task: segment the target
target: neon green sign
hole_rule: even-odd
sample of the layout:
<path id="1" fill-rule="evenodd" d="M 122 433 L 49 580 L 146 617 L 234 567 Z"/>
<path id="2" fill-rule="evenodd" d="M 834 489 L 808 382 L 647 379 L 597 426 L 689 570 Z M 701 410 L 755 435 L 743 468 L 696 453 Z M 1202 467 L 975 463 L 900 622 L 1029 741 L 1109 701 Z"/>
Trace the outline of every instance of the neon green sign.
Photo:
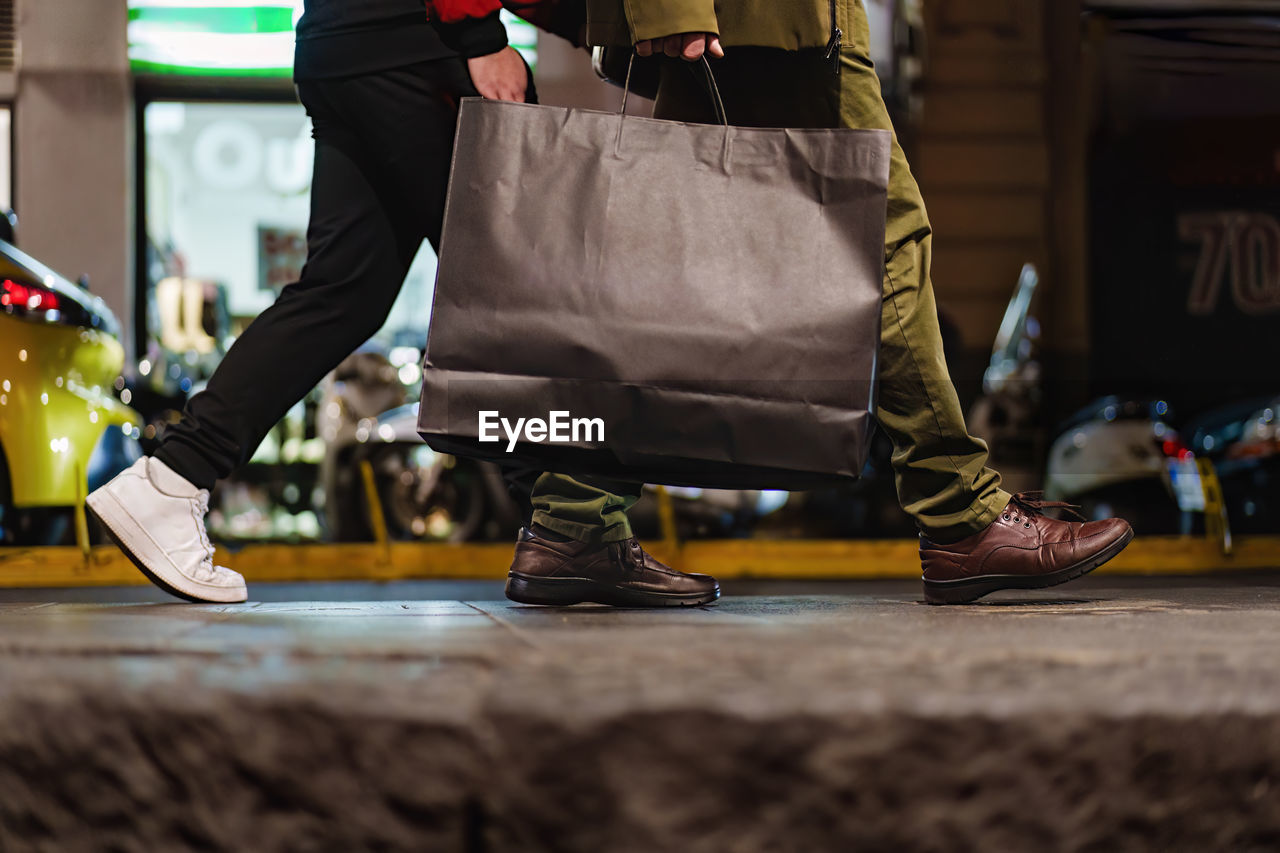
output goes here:
<path id="1" fill-rule="evenodd" d="M 243 0 L 128 0 L 128 38 L 130 63 L 134 73 L 189 76 L 272 77 L 288 78 L 292 72 L 295 27 L 303 11 L 303 0 L 277 0 L 273 2 L 247 2 Z M 537 32 L 533 27 L 504 11 L 502 16 L 512 43 L 532 65 L 536 63 Z"/>

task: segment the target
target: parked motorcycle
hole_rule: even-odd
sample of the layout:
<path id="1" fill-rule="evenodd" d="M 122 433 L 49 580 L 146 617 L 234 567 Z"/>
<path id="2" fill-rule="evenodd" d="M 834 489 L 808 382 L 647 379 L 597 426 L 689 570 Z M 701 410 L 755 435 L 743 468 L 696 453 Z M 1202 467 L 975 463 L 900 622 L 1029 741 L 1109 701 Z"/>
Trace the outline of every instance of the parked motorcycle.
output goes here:
<path id="1" fill-rule="evenodd" d="M 996 336 L 990 361 L 983 375 L 983 393 L 970 408 L 966 421 L 971 433 L 986 440 L 990 450 L 992 462 L 1001 472 L 1005 489 L 1014 492 L 1037 489 L 1044 452 L 1041 423 L 1043 394 L 1040 365 L 1035 356 L 1035 344 L 1039 334 L 1039 324 L 1031 312 L 1031 305 L 1040 280 L 1035 266 L 1029 263 L 1024 265 Z"/>
<path id="2" fill-rule="evenodd" d="M 983 394 L 969 411 L 970 431 L 988 441 L 993 462 L 1001 471 L 1005 488 L 1015 492 L 1035 489 L 1043 481 L 1046 498 L 1079 504 L 1085 517 L 1097 519 L 1120 515 L 1144 533 L 1190 532 L 1204 503 L 1196 460 L 1174 429 L 1169 403 L 1158 399 L 1129 399 L 1111 396 L 1092 401 L 1059 426 L 1049 446 L 1042 477 L 1040 468 L 1045 456 L 1042 437 L 1043 395 L 1040 366 L 1035 353 L 1039 325 L 1030 310 L 1039 281 L 1035 266 L 1026 264 L 1001 322 L 983 381 Z"/>
<path id="3" fill-rule="evenodd" d="M 509 537 L 520 524 L 519 511 L 508 493 L 497 466 L 435 452 L 417 434 L 417 403 L 406 404 L 408 389 L 398 366 L 378 352 L 359 352 L 345 359 L 326 383 L 317 418 L 318 432 L 327 447 L 319 476 L 325 498 L 325 517 L 330 538 L 339 541 L 367 541 L 374 538 L 376 526 L 383 523 L 390 538 L 400 540 L 459 541 Z"/>
<path id="4" fill-rule="evenodd" d="M 1126 518 L 1140 534 L 1190 534 L 1197 528 L 1197 514 L 1204 511 L 1203 489 L 1195 457 L 1173 425 L 1171 408 L 1165 400 L 1136 400 L 1110 396 L 1091 402 L 1063 424 L 1050 447 L 1044 489 L 1049 500 L 1063 500 L 1080 505 L 1087 519 L 1100 519 L 1115 516 Z"/>
<path id="5" fill-rule="evenodd" d="M 1248 399 L 1216 409 L 1193 420 L 1185 430 L 1190 448 L 1197 456 L 1211 461 L 1222 499 L 1222 510 L 1229 532 L 1236 534 L 1273 534 L 1280 529 L 1280 396 Z"/>

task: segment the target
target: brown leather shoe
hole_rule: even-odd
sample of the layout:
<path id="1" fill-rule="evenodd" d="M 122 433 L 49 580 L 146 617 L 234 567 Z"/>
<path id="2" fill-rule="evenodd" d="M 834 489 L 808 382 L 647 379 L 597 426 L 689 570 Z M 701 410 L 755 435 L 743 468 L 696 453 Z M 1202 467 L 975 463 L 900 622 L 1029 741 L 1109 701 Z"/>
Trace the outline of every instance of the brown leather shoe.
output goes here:
<path id="1" fill-rule="evenodd" d="M 1043 511 L 1050 508 L 1075 509 L 1066 503 L 1040 501 L 1040 492 L 1016 494 L 998 518 L 984 530 L 959 542 L 941 546 L 922 538 L 920 549 L 925 597 L 928 604 L 954 604 L 971 602 L 991 592 L 1004 589 L 1038 589 L 1060 584 L 1082 576 L 1116 556 L 1134 536 L 1129 523 L 1118 518 L 1089 522 L 1062 521 L 1046 516 Z"/>
<path id="2" fill-rule="evenodd" d="M 715 601 L 720 595 L 719 582 L 707 575 L 681 573 L 666 566 L 645 552 L 635 538 L 603 545 L 591 545 L 575 541 L 559 542 L 541 537 L 526 527 L 520 533 L 506 588 L 507 598 L 524 604 L 567 605 L 589 602 L 624 607 L 698 606 Z"/>

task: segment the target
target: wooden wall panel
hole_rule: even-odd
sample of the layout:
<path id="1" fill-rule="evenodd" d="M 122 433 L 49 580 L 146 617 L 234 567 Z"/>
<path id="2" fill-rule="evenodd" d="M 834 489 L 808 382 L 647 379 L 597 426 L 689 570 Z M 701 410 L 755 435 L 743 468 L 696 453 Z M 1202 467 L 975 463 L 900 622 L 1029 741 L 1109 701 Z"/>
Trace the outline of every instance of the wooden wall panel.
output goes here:
<path id="1" fill-rule="evenodd" d="M 976 141 L 929 137 L 921 144 L 913 165 L 918 180 L 933 187 L 952 189 L 961 188 L 977 191 L 990 190 L 1026 189 L 1042 193 L 1047 189 L 1049 181 L 1048 150 L 1043 140 L 1038 138 L 1013 138 L 1009 135 L 993 134 L 989 140 Z"/>
<path id="2" fill-rule="evenodd" d="M 918 124 L 913 127 L 911 156 L 935 232 L 934 281 L 941 307 L 960 323 L 966 347 L 988 349 L 1024 261 L 1038 262 L 1043 276 L 1048 251 L 1051 174 L 1045 95 L 1048 72 L 1044 17 L 1047 0 L 925 0 L 926 51 Z"/>
<path id="3" fill-rule="evenodd" d="M 1034 89 L 1044 84 L 1048 72 L 1041 58 L 1014 51 L 996 54 L 981 50 L 948 50 L 930 45 L 926 79 L 936 79 L 939 90 L 984 87 L 1016 89 Z"/>
<path id="4" fill-rule="evenodd" d="M 971 190 L 948 190 L 925 193 L 934 232 L 946 234 L 949 239 L 965 239 L 973 242 L 973 249 L 1004 250 L 1010 242 L 1041 249 L 1044 235 L 1044 194 L 1037 192 L 999 192 L 985 189 Z M 986 242 L 985 246 L 975 241 Z"/>
<path id="5" fill-rule="evenodd" d="M 1002 241 L 997 245 L 965 239 L 940 236 L 934 241 L 935 286 L 949 293 L 954 298 L 960 298 L 953 282 L 964 282 L 964 298 L 976 299 L 1002 305 L 1012 296 L 1023 264 L 1030 261 L 1042 269 L 1047 258 L 1038 252 L 1038 240 Z"/>
<path id="6" fill-rule="evenodd" d="M 955 137 L 999 135 L 1003 136 L 1036 137 L 1043 132 L 1042 99 L 1038 89 L 1009 89 L 998 86 L 988 87 L 960 86 L 952 88 L 940 84 L 924 107 L 926 120 L 931 133 Z"/>

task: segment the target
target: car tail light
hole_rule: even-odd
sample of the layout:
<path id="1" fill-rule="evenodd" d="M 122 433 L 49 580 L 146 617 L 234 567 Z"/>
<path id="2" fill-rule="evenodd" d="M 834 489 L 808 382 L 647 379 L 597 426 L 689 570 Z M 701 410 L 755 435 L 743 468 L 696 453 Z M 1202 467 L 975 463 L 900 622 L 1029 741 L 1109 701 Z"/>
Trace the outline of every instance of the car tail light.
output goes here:
<path id="1" fill-rule="evenodd" d="M 1181 439 L 1174 433 L 1170 432 L 1165 434 L 1164 438 L 1160 442 L 1161 450 L 1164 456 L 1175 459 L 1184 460 L 1190 459 L 1194 457 L 1193 451 L 1185 445 Z"/>
<path id="2" fill-rule="evenodd" d="M 43 287 L 15 282 L 5 278 L 0 284 L 0 307 L 11 308 L 17 311 L 59 311 L 59 297 L 57 293 Z"/>
<path id="3" fill-rule="evenodd" d="M 7 277 L 0 280 L 0 311 L 32 322 L 51 323 L 91 328 L 103 326 L 93 313 L 69 294 L 31 281 L 16 281 Z"/>

